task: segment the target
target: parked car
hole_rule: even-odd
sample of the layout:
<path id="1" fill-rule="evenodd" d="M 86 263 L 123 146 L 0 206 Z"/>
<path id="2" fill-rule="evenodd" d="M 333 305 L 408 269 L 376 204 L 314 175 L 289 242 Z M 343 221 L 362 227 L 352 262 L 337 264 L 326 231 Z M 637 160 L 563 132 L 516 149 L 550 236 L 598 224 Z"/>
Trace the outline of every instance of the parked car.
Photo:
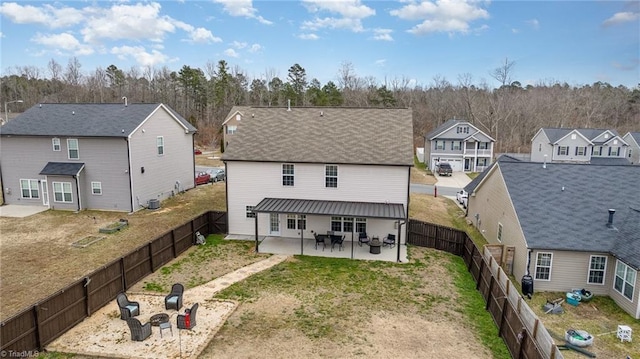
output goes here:
<path id="1" fill-rule="evenodd" d="M 210 182 L 211 177 L 208 173 L 204 172 L 196 172 L 195 175 L 195 183 L 197 187 L 197 185 L 206 184 Z"/>
<path id="2" fill-rule="evenodd" d="M 201 155 L 202 153 L 203 152 L 199 149 L 195 148 L 194 150 L 194 154 L 197 155 Z"/>
<path id="3" fill-rule="evenodd" d="M 452 168 L 450 164 L 446 162 L 441 162 L 436 165 L 436 173 L 440 176 L 452 176 Z"/>
<path id="4" fill-rule="evenodd" d="M 466 191 L 462 190 L 456 193 L 456 199 L 458 203 L 462 205 L 465 209 L 467 208 L 468 198 L 468 194 Z"/>
<path id="5" fill-rule="evenodd" d="M 225 170 L 221 168 L 210 168 L 212 169 L 207 169 L 205 172 L 209 174 L 211 176 L 210 181 L 210 182 L 214 182 L 225 181 L 226 177 Z"/>

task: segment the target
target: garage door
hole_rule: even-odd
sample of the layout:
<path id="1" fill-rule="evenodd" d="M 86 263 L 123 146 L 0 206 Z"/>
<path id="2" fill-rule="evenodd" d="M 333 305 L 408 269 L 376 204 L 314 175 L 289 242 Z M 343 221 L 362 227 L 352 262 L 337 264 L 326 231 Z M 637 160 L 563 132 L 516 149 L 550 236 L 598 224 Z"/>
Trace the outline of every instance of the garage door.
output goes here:
<path id="1" fill-rule="evenodd" d="M 440 162 L 448 162 L 451 166 L 453 171 L 459 172 L 463 171 L 462 160 L 460 159 L 453 159 L 441 158 Z"/>

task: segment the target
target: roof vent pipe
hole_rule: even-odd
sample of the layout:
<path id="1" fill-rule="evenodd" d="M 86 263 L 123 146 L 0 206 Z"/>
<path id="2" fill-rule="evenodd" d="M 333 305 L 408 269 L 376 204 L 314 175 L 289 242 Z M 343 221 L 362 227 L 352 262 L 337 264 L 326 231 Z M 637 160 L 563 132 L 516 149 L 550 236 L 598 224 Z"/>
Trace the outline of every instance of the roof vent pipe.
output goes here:
<path id="1" fill-rule="evenodd" d="M 609 228 L 613 227 L 613 217 L 616 211 L 615 209 L 610 209 L 608 210 L 609 214 L 607 225 Z"/>
<path id="2" fill-rule="evenodd" d="M 124 97 L 123 95 L 122 100 L 124 100 L 124 104 L 126 108 L 128 105 L 127 101 L 127 97 Z"/>
<path id="3" fill-rule="evenodd" d="M 287 111 L 291 111 L 290 103 L 290 99 L 288 99 L 287 102 Z"/>
<path id="4" fill-rule="evenodd" d="M 547 156 L 545 153 L 544 157 L 543 168 L 546 169 L 546 166 Z"/>

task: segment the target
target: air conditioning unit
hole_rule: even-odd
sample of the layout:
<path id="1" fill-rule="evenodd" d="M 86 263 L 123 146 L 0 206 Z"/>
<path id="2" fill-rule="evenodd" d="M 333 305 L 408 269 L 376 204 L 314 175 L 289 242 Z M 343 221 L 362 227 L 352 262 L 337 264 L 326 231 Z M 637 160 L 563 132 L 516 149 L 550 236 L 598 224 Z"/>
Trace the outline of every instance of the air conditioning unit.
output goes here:
<path id="1" fill-rule="evenodd" d="M 157 199 L 150 199 L 148 203 L 148 209 L 153 210 L 159 209 L 160 207 L 160 201 Z"/>

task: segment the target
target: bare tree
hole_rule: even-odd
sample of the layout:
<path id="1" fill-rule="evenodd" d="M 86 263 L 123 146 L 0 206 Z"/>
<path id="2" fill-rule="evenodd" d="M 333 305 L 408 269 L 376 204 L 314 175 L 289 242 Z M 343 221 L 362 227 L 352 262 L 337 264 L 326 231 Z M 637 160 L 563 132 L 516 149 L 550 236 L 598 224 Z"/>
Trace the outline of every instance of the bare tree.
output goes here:
<path id="1" fill-rule="evenodd" d="M 513 69 L 515 62 L 507 60 L 509 58 L 505 58 L 504 64 L 498 67 L 491 71 L 490 76 L 497 80 L 502 86 L 504 86 L 511 83 L 511 77 Z"/>

